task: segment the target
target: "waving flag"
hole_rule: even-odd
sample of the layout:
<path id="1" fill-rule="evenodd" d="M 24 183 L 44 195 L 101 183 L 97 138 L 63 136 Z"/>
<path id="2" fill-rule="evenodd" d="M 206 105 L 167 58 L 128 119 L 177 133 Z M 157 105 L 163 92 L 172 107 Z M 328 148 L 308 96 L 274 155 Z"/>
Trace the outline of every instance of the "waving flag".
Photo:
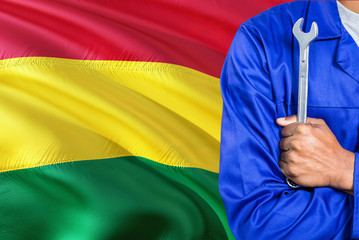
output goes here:
<path id="1" fill-rule="evenodd" d="M 222 65 L 231 41 L 241 22 L 281 1 L 237 1 L 143 0 L 121 1 L 95 0 L 27 1 L 1 1 L 0 8 L 0 202 L 0 239 L 62 239 L 66 240 L 97 239 L 232 239 L 218 187 L 221 105 L 219 78 Z"/>

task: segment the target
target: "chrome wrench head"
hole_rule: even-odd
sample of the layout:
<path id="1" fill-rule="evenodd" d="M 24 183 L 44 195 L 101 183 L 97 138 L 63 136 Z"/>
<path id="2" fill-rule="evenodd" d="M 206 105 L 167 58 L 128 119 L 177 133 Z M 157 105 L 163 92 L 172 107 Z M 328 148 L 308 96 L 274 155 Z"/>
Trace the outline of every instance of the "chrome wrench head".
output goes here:
<path id="1" fill-rule="evenodd" d="M 292 29 L 293 34 L 296 38 L 298 40 L 299 44 L 301 47 L 305 47 L 309 45 L 318 35 L 318 27 L 316 22 L 314 22 L 312 23 L 310 31 L 307 33 L 303 32 L 302 28 L 304 20 L 303 18 L 300 18 L 294 25 Z"/>

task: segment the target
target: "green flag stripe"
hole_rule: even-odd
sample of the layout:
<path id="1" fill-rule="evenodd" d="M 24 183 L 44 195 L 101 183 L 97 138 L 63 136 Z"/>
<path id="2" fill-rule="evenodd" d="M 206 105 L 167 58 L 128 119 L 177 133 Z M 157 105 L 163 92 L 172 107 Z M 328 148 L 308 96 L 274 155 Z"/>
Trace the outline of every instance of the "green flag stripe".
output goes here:
<path id="1" fill-rule="evenodd" d="M 72 162 L 43 166 L 0 173 L 0 239 L 14 240 L 21 239 L 87 240 L 108 239 L 229 239 L 233 238 L 228 227 L 223 204 L 218 191 L 218 174 L 201 169 L 176 167 L 161 164 L 139 157 L 121 157 L 108 159 Z"/>

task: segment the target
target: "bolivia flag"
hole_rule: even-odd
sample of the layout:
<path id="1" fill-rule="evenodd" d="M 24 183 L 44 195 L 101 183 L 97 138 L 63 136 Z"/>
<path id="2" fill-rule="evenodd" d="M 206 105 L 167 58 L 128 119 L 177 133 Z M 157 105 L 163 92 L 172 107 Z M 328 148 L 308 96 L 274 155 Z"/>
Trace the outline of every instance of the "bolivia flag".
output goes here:
<path id="1" fill-rule="evenodd" d="M 127 1 L 93 0 L 68 0 L 36 1 L 13 0 L 0 2 L 0 239 L 9 240 L 29 239 L 44 240 L 149 239 L 232 239 L 225 212 L 218 190 L 218 181 L 221 109 L 219 78 L 222 65 L 231 41 L 241 22 L 281 1 L 221 0 L 214 1 L 196 0 L 133 0 Z"/>

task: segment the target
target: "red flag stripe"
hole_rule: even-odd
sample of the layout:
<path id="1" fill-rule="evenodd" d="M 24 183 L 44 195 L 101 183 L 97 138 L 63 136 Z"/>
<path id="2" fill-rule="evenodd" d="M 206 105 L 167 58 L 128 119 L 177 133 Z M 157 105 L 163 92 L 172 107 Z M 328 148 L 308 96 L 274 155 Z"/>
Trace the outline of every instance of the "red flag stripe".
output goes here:
<path id="1" fill-rule="evenodd" d="M 26 1 L 17 0 L 2 2 L 0 6 L 0 24 L 2 32 L 6 32 L 0 39 L 0 59 L 34 56 L 57 57 L 64 58 L 94 60 L 115 60 L 160 62 L 171 63 L 189 67 L 219 78 L 222 65 L 231 41 L 240 23 L 252 16 L 282 1 L 242 1 L 234 0 L 218 1 L 193 0 L 159 1 L 143 1 L 138 0 L 124 1 L 106 1 L 102 0 L 80 1 Z"/>

